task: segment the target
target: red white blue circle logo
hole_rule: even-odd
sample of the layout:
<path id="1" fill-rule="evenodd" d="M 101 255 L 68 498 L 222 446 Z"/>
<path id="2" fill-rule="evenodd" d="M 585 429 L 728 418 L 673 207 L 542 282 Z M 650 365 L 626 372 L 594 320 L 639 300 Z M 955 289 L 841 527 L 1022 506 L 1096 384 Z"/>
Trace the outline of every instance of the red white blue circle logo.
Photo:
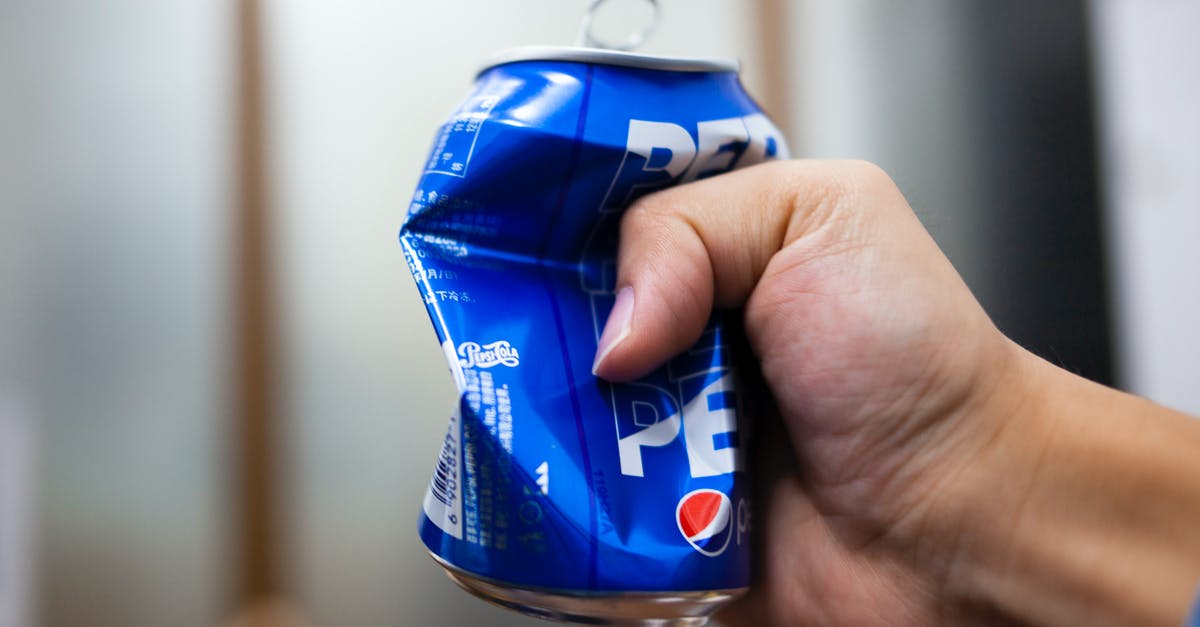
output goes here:
<path id="1" fill-rule="evenodd" d="M 691 546 L 702 554 L 714 557 L 724 553 L 732 534 L 732 506 L 729 498 L 721 492 L 713 489 L 699 489 L 688 493 L 679 502 L 676 509 L 676 521 L 681 533 Z"/>

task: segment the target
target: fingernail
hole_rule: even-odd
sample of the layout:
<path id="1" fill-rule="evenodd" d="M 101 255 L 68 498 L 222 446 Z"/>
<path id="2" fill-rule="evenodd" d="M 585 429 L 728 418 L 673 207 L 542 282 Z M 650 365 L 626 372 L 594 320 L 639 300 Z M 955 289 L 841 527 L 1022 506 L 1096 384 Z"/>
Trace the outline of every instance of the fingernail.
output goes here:
<path id="1" fill-rule="evenodd" d="M 618 291 L 615 302 L 600 338 L 596 355 L 592 369 L 592 374 L 596 375 L 597 371 L 604 360 L 614 348 L 630 335 L 634 298 L 632 287 L 626 286 Z"/>

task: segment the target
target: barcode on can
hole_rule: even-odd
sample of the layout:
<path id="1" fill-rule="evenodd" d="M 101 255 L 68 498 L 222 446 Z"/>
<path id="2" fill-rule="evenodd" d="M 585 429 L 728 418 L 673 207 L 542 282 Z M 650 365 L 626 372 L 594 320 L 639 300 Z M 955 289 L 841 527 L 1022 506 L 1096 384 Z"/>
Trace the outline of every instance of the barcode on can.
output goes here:
<path id="1" fill-rule="evenodd" d="M 444 532 L 458 539 L 462 539 L 462 504 L 460 490 L 461 467 L 460 462 L 460 417 L 457 410 L 451 420 L 439 454 L 437 464 L 423 503 L 424 514 Z"/>
<path id="2" fill-rule="evenodd" d="M 443 443 L 433 478 L 431 482 L 430 490 L 435 498 L 445 506 L 450 506 L 454 500 L 458 488 L 457 455 L 454 444 L 448 434 Z"/>

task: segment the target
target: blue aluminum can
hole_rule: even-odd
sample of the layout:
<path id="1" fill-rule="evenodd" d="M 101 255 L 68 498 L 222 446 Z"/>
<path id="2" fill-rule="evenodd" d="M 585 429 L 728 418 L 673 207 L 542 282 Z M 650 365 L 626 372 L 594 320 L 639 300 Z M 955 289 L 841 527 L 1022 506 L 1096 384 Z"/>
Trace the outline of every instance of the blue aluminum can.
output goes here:
<path id="1" fill-rule="evenodd" d="M 590 374 L 598 339 L 614 301 L 615 261 L 620 214 L 635 198 L 658 189 L 787 155 L 782 135 L 741 87 L 735 62 L 655 57 L 594 49 L 534 47 L 501 52 L 484 67 L 467 99 L 439 131 L 399 238 L 460 392 L 420 516 L 420 537 L 457 583 L 491 601 L 545 617 L 596 623 L 681 621 L 701 625 L 716 608 L 745 591 L 750 581 L 749 488 L 742 453 L 748 434 L 739 419 L 726 331 L 716 316 L 696 346 L 636 383 L 612 384 Z"/>

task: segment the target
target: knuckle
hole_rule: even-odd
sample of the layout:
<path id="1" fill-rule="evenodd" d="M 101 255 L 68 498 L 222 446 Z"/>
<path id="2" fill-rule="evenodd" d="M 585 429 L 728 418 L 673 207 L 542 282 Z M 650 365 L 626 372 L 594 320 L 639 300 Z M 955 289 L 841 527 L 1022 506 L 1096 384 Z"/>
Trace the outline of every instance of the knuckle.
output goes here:
<path id="1" fill-rule="evenodd" d="M 807 183 L 809 187 L 807 191 L 815 210 L 828 214 L 846 213 L 848 209 L 874 207 L 896 198 L 900 194 L 897 186 L 885 170 L 876 164 L 865 160 L 849 160 L 831 163 L 828 169 L 814 177 L 808 178 Z"/>
<path id="2" fill-rule="evenodd" d="M 875 163 L 863 160 L 846 161 L 844 165 L 845 172 L 843 184 L 855 195 L 866 198 L 890 198 L 898 194 L 898 188 L 889 174 L 881 167 Z"/>
<path id="3" fill-rule="evenodd" d="M 842 176 L 832 175 L 826 164 L 810 162 L 784 162 L 780 164 L 779 183 L 775 188 L 777 194 L 782 194 L 770 204 L 779 207 L 788 213 L 787 223 L 788 241 L 795 234 L 811 231 L 821 224 L 827 223 L 836 216 L 850 191 Z"/>
<path id="4" fill-rule="evenodd" d="M 867 161 L 847 160 L 843 161 L 805 161 L 781 162 L 778 176 L 779 192 L 785 195 L 779 204 L 787 207 L 788 216 L 785 242 L 837 225 L 840 230 L 853 231 L 855 224 L 868 219 L 880 209 L 894 204 L 900 193 L 892 179 L 880 166 Z"/>

